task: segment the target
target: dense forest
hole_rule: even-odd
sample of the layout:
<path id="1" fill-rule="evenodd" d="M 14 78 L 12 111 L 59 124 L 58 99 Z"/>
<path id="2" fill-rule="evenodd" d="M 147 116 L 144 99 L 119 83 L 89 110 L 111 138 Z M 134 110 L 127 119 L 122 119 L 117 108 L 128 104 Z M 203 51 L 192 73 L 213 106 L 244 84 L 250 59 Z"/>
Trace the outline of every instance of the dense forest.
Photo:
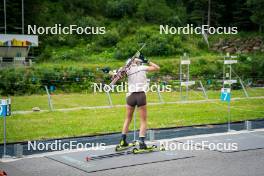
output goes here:
<path id="1" fill-rule="evenodd" d="M 79 24 L 88 25 L 96 21 L 99 23 L 106 23 L 106 21 L 110 19 L 114 20 L 127 19 L 131 19 L 139 23 L 169 24 L 176 25 L 183 25 L 187 23 L 191 23 L 197 25 L 206 24 L 208 19 L 208 6 L 210 1 L 210 24 L 214 26 L 236 26 L 243 30 L 262 30 L 264 23 L 264 13 L 263 9 L 264 5 L 264 0 L 236 0 L 232 1 L 226 0 L 73 0 L 24 0 L 25 14 L 25 24 L 36 24 L 42 26 L 46 26 L 58 23 L 65 25 L 74 24 Z M 15 32 L 15 28 L 21 23 L 21 1 L 15 0 L 7 0 L 7 11 L 8 31 Z M 3 16 L 1 13 L 1 21 L 3 27 Z M 2 13 L 3 11 L 3 2 L 0 7 Z"/>
<path id="2" fill-rule="evenodd" d="M 178 75 L 177 59 L 185 52 L 197 60 L 193 61 L 194 65 L 191 69 L 191 75 L 206 79 L 216 79 L 221 78 L 222 65 L 218 62 L 220 55 L 229 52 L 240 55 L 240 64 L 237 72 L 244 78 L 253 78 L 256 82 L 264 77 L 264 44 L 263 40 L 264 10 L 264 0 L 145 0 L 24 0 L 25 16 L 25 33 L 27 34 L 27 25 L 52 26 L 59 24 L 66 26 L 74 24 L 82 27 L 91 26 L 106 26 L 106 33 L 102 35 L 61 35 L 55 35 L 47 34 L 39 35 L 39 44 L 34 67 L 28 68 L 11 69 L 7 71 L 0 70 L 0 76 L 2 80 L 0 93 L 11 94 L 38 93 L 43 85 L 56 85 L 58 89 L 72 91 L 79 91 L 90 88 L 91 82 L 96 81 L 109 82 L 109 77 L 100 70 L 105 67 L 115 68 L 123 65 L 124 61 L 134 53 L 143 42 L 148 45 L 142 50 L 145 56 L 155 58 L 158 63 L 162 65 L 159 77 L 170 75 L 177 79 Z M 239 35 L 209 35 L 210 48 L 208 48 L 202 36 L 194 35 L 159 35 L 159 28 L 161 24 L 173 26 L 184 26 L 188 24 L 199 26 L 206 24 L 216 27 L 220 26 L 225 27 L 233 26 L 238 27 Z M 21 0 L 7 0 L 7 33 L 21 34 Z M 4 26 L 3 3 L 0 3 L 0 26 Z M 0 33 L 4 33 L 4 29 L 0 27 Z"/>
<path id="3" fill-rule="evenodd" d="M 197 26 L 208 24 L 212 26 L 234 26 L 238 27 L 239 31 L 254 31 L 263 32 L 264 18 L 264 0 L 236 0 L 232 1 L 226 0 L 73 0 L 24 0 L 25 16 L 25 31 L 27 34 L 27 25 L 48 26 L 54 26 L 54 24 L 59 24 L 66 26 L 73 24 L 80 26 L 106 26 L 108 30 L 107 34 L 103 36 L 79 35 L 70 35 L 66 36 L 60 35 L 41 35 L 40 38 L 42 51 L 49 46 L 58 47 L 65 46 L 75 46 L 81 43 L 86 44 L 91 44 L 90 50 L 92 53 L 102 51 L 100 47 L 112 47 L 117 46 L 120 41 L 130 35 L 134 35 L 138 31 L 142 29 L 141 33 L 152 30 L 147 28 L 145 30 L 141 27 L 165 24 L 176 26 L 183 26 L 187 24 L 193 24 Z M 7 29 L 8 33 L 21 33 L 21 5 L 22 1 L 14 0 L 7 0 Z M 174 51 L 169 51 L 167 47 L 166 52 L 162 52 L 158 55 L 178 54 Z M 141 41 L 146 40 L 152 36 L 141 36 L 135 39 Z M 1 13 L 3 13 L 3 3 L 0 4 Z M 3 26 L 3 15 L 1 15 L 1 26 Z M 154 55 L 158 54 L 150 51 L 149 54 Z M 93 42 L 96 46 L 97 50 L 93 48 Z M 154 37 L 154 41 L 161 42 Z M 118 59 L 118 50 L 115 55 Z M 121 48 L 119 52 L 124 52 Z M 126 54 L 119 57 L 128 56 Z M 3 33 L 2 27 L 0 32 Z"/>

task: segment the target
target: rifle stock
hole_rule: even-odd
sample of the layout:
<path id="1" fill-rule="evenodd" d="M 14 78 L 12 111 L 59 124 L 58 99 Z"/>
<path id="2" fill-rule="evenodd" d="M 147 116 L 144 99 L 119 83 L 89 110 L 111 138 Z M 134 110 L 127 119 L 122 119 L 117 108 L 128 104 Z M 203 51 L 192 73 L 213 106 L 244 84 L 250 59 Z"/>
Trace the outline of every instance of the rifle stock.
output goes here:
<path id="1" fill-rule="evenodd" d="M 144 43 L 142 47 L 133 55 L 129 62 L 130 63 L 128 63 L 119 70 L 118 71 L 114 77 L 113 75 L 113 78 L 110 84 L 108 85 L 110 86 L 115 85 L 116 82 L 124 77 L 126 70 L 132 63 L 136 57 L 145 46 L 146 44 Z"/>

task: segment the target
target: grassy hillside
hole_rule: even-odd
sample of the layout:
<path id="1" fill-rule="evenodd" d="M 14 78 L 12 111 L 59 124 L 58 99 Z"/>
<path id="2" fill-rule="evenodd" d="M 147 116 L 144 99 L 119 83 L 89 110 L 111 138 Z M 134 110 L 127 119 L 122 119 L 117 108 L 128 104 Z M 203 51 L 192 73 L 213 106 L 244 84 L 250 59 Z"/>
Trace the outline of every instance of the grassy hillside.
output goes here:
<path id="1" fill-rule="evenodd" d="M 196 26 L 206 24 L 207 14 L 207 4 L 204 0 L 193 1 L 171 0 L 93 0 L 74 0 L 58 0 L 54 1 L 48 0 L 38 1 L 26 0 L 26 5 L 25 21 L 26 25 L 34 25 L 45 27 L 60 24 L 65 27 L 74 24 L 82 27 L 93 26 L 103 26 L 107 29 L 105 35 L 79 35 L 75 34 L 69 35 L 57 35 L 47 34 L 39 35 L 40 43 L 34 65 L 29 68 L 9 68 L 0 70 L 0 94 L 5 95 L 42 93 L 44 85 L 50 86 L 55 85 L 58 90 L 66 92 L 80 92 L 90 86 L 92 82 L 110 82 L 109 76 L 102 72 L 102 68 L 116 69 L 123 65 L 127 59 L 133 55 L 142 44 L 146 42 L 146 47 L 141 51 L 145 56 L 161 66 L 161 71 L 157 74 L 151 74 L 150 77 L 161 80 L 168 75 L 174 79 L 179 79 L 179 60 L 183 53 L 188 53 L 192 60 L 191 71 L 192 78 L 209 79 L 221 79 L 222 66 L 221 62 L 223 58 L 220 52 L 212 51 L 214 44 L 224 40 L 233 39 L 250 39 L 256 37 L 263 41 L 263 33 L 257 31 L 263 24 L 251 19 L 261 19 L 262 10 L 256 9 L 257 5 L 252 2 L 248 5 L 246 0 L 240 3 L 223 1 L 219 0 L 212 2 L 212 8 L 211 26 L 238 26 L 239 35 L 209 35 L 209 42 L 211 47 L 209 48 L 201 35 L 164 35 L 159 34 L 159 25 L 166 24 L 173 26 L 185 26 L 190 23 Z M 250 79 L 256 82 L 264 77 L 264 57 L 261 46 L 259 49 L 245 53 L 239 53 L 239 64 L 236 68 L 236 72 L 245 80 Z M 15 18 L 9 15 L 8 32 L 14 33 L 12 25 Z M 19 6 L 19 2 L 10 0 L 11 4 L 7 7 L 13 11 Z M 237 11 L 222 11 L 231 7 Z"/>

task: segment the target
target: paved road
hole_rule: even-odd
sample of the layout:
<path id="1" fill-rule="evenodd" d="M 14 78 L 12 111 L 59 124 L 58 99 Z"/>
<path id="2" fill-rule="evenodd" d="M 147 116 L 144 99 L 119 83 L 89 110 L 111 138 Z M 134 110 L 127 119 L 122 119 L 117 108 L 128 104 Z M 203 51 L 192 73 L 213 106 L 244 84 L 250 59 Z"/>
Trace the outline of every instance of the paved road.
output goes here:
<path id="1" fill-rule="evenodd" d="M 189 158 L 174 160 L 152 163 L 150 162 L 145 164 L 119 168 L 108 170 L 89 173 L 73 167 L 50 159 L 46 157 L 27 158 L 20 160 L 8 162 L 0 162 L 0 168 L 6 170 L 10 176 L 77 176 L 101 176 L 99 175 L 106 176 L 110 175 L 119 176 L 144 176 L 149 175 L 170 176 L 174 175 L 181 176 L 199 176 L 203 175 L 226 176 L 263 176 L 264 172 L 264 148 L 260 149 L 254 149 L 229 153 L 225 153 L 217 151 L 204 150 L 198 151 L 177 151 L 183 154 L 187 154 L 187 156 L 195 156 Z M 122 163 L 129 162 L 129 157 L 135 157 L 133 156 L 126 156 L 113 160 L 109 160 L 113 166 Z M 259 133 L 252 132 L 252 137 L 253 135 L 261 138 L 259 139 L 264 139 L 264 135 L 263 131 Z M 95 164 L 103 164 L 103 162 L 98 162 Z M 230 133 L 225 135 L 229 137 Z M 190 139 L 193 137 L 187 137 Z M 143 155 L 138 158 L 142 158 Z"/>

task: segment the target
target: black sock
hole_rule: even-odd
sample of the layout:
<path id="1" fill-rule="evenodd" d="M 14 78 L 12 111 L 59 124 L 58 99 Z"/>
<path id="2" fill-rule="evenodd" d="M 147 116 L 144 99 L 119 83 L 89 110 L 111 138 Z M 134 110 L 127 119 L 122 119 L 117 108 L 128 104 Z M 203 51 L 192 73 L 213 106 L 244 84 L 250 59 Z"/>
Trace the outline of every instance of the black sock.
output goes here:
<path id="1" fill-rule="evenodd" d="M 122 140 L 126 141 L 126 134 L 122 134 L 122 138 L 121 136 Z"/>
<path id="2" fill-rule="evenodd" d="M 140 142 L 143 143 L 144 143 L 145 137 L 139 137 Z"/>

